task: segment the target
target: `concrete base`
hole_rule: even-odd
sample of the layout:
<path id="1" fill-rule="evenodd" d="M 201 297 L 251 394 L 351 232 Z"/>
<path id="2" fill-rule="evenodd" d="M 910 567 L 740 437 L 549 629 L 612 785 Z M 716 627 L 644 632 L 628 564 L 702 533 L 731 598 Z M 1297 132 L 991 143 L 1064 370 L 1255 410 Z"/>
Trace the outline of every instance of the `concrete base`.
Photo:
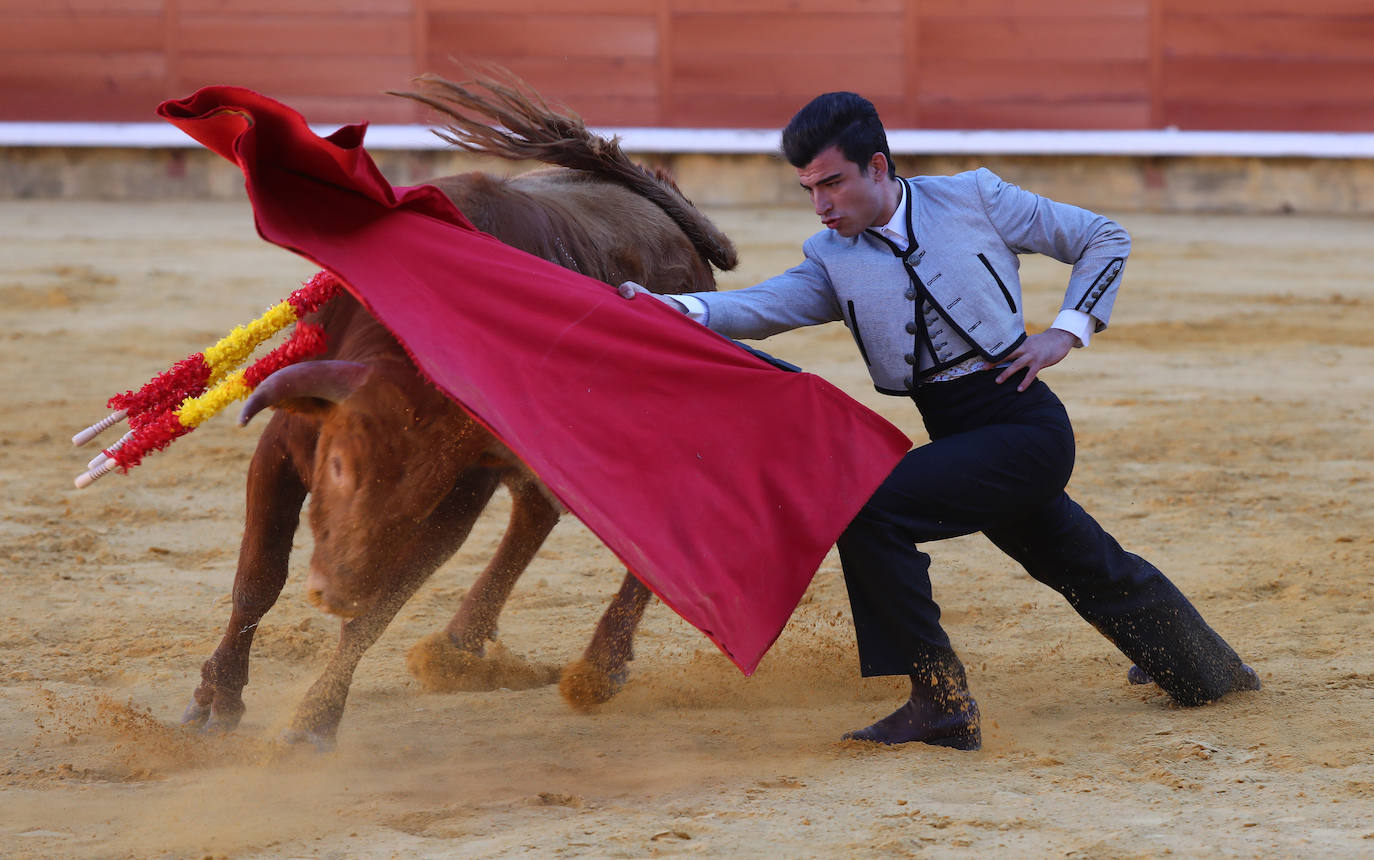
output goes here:
<path id="1" fill-rule="evenodd" d="M 950 174 L 984 165 L 1018 185 L 1059 200 L 1106 211 L 1295 213 L 1374 215 L 1374 159 L 1220 157 L 1062 156 L 986 156 L 897 157 L 902 174 Z M 0 199 L 184 200 L 241 198 L 245 195 L 239 170 L 206 150 L 180 149 L 9 147 L 0 149 Z M 768 154 L 641 154 L 634 155 L 644 163 L 669 168 L 688 197 L 707 208 L 740 205 L 807 205 L 791 166 Z M 415 184 L 437 176 L 479 169 L 498 174 L 516 173 L 535 166 L 439 150 L 373 152 L 373 156 L 388 179 L 398 185 Z"/>

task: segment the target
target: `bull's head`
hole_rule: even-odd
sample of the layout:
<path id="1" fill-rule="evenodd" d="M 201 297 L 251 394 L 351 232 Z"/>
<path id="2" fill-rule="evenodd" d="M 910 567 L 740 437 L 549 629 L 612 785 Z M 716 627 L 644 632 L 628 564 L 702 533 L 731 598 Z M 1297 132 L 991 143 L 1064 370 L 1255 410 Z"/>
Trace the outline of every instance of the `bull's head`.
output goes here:
<path id="1" fill-rule="evenodd" d="M 243 407 L 240 424 L 268 406 L 282 407 L 315 429 L 313 460 L 307 482 L 310 495 L 309 519 L 315 543 L 307 585 L 308 599 L 323 610 L 349 618 L 368 608 L 391 577 L 415 564 L 407 555 L 417 551 L 414 534 L 451 489 L 464 464 L 477 460 L 481 451 L 466 449 L 489 442 L 491 438 L 456 405 L 401 361 L 383 361 L 370 364 L 342 361 L 311 361 L 288 366 L 264 380 Z"/>

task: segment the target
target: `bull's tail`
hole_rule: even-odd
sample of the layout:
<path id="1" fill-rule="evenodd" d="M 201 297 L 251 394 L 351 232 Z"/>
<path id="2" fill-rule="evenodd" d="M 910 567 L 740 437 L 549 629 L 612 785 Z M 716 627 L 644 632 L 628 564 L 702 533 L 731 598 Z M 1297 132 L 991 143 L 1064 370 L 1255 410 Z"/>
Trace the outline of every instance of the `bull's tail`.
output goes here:
<path id="1" fill-rule="evenodd" d="M 693 205 L 667 176 L 634 163 L 621 149 L 618 138 L 608 139 L 592 133 L 576 115 L 559 113 L 508 71 L 502 81 L 488 75 L 460 84 L 430 73 L 417 79 L 422 91 L 389 92 L 427 105 L 447 118 L 450 124 L 434 134 L 465 151 L 490 154 L 511 160 L 530 160 L 580 170 L 622 185 L 660 206 L 691 240 L 701 257 L 721 270 L 732 270 L 739 262 L 734 244 Z"/>

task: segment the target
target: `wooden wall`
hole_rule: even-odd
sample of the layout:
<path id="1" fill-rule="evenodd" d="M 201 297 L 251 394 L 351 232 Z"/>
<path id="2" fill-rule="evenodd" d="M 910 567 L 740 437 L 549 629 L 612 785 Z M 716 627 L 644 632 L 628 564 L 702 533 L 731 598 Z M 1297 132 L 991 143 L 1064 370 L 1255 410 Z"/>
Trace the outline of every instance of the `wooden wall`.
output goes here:
<path id="1" fill-rule="evenodd" d="M 453 59 L 500 62 L 599 126 L 778 127 L 814 93 L 853 88 L 874 100 L 889 127 L 1138 129 L 1149 128 L 1374 131 L 1374 0 L 61 0 L 0 0 L 0 121 L 47 120 L 152 121 L 155 104 L 216 82 L 248 86 L 285 101 L 318 122 L 410 122 L 420 118 L 412 105 L 382 94 L 426 70 L 461 77 Z"/>

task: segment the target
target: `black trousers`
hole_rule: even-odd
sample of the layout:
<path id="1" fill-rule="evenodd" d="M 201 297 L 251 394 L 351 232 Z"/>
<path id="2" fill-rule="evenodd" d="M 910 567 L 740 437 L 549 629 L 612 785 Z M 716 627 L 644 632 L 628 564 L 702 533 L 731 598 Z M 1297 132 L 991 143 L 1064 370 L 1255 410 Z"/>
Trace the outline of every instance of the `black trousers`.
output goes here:
<path id="1" fill-rule="evenodd" d="M 837 542 L 855 623 L 862 672 L 864 676 L 910 674 L 933 653 L 948 652 L 951 642 L 939 622 L 940 610 L 932 598 L 928 557 L 916 544 L 981 532 L 1036 579 L 1062 594 L 1074 609 L 1182 704 L 1202 704 L 1232 690 L 1242 665 L 1234 650 L 1211 629 L 1177 588 L 1147 560 L 1128 552 L 1064 492 L 1074 461 L 1073 431 L 1063 405 L 1039 379 L 1024 392 L 1017 392 L 1014 379 L 998 386 L 995 371 L 983 371 L 952 381 L 919 386 L 913 396 L 932 441 L 907 453 Z"/>

